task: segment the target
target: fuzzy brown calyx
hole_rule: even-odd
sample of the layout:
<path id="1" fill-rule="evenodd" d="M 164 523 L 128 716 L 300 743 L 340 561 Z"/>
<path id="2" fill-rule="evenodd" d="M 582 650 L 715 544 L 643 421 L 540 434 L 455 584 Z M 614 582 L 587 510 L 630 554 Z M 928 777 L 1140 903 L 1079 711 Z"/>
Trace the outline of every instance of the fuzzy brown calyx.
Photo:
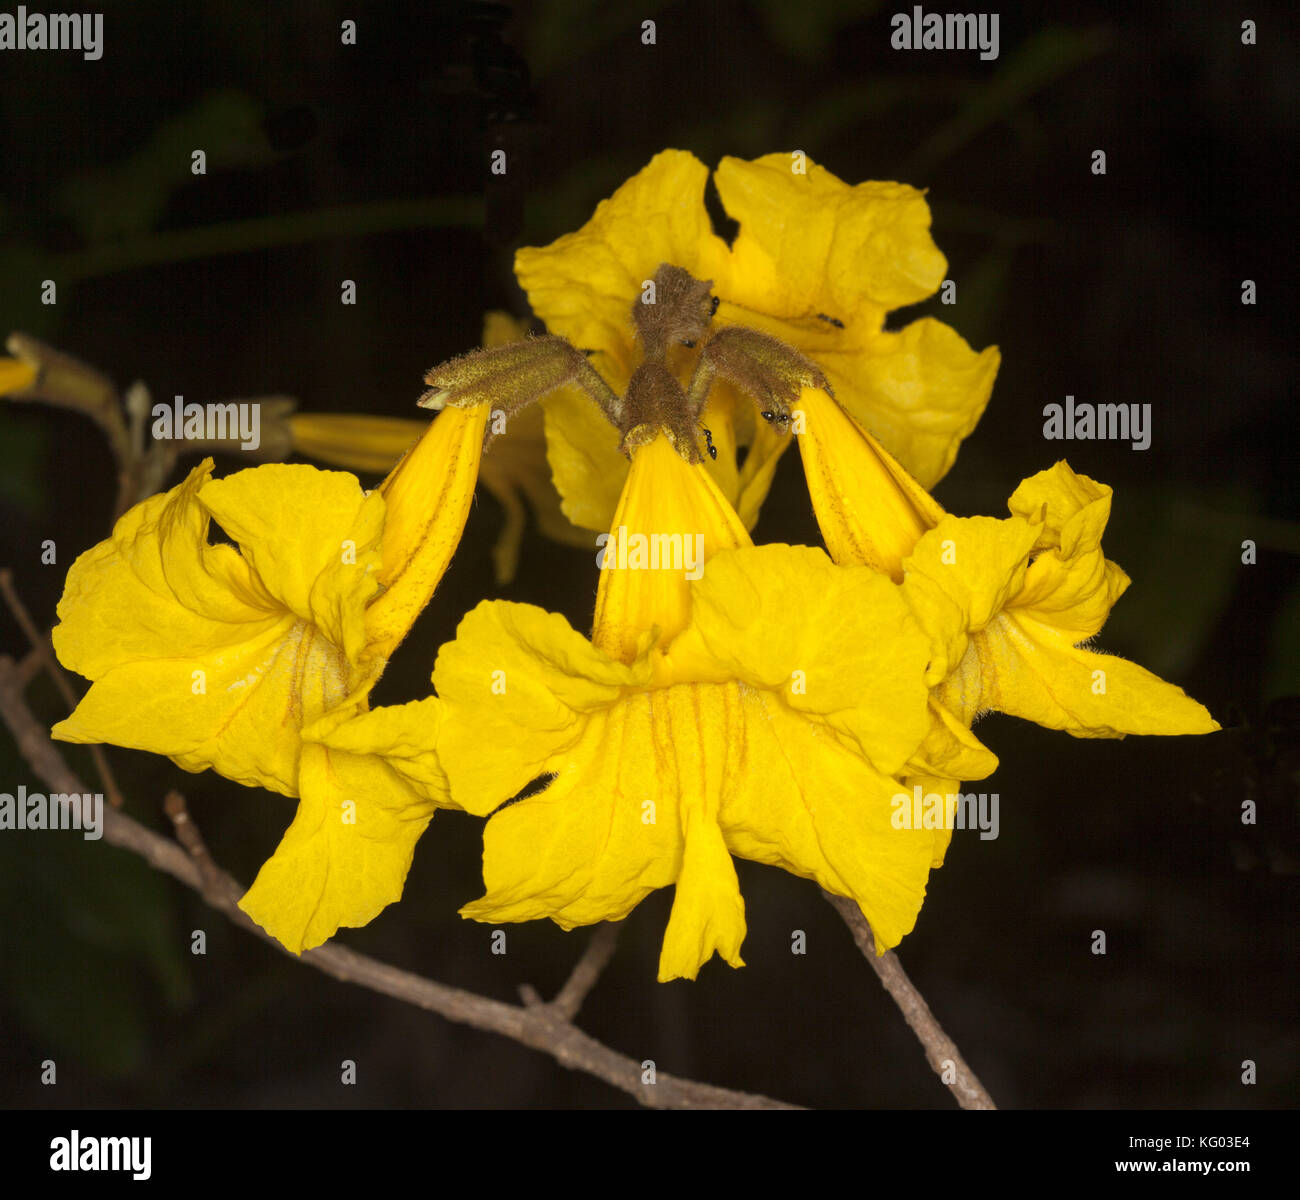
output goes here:
<path id="1" fill-rule="evenodd" d="M 796 350 L 772 336 L 741 326 L 728 326 L 717 332 L 703 348 L 689 392 L 690 399 L 701 409 L 714 379 L 719 378 L 731 383 L 755 401 L 763 419 L 784 432 L 791 420 L 790 406 L 796 402 L 804 387 L 824 390 L 833 397 L 833 391 L 822 369 Z"/>
<path id="2" fill-rule="evenodd" d="M 711 295 L 712 281 L 699 281 L 682 268 L 663 262 L 643 287 L 642 294 L 632 306 L 632 320 L 642 341 L 645 360 L 658 359 L 674 343 L 692 346 L 703 336 L 717 307 L 717 299 Z"/>
<path id="3" fill-rule="evenodd" d="M 586 356 L 562 337 L 546 335 L 487 349 L 475 350 L 429 370 L 423 381 L 430 386 L 417 403 L 422 407 L 439 410 L 445 406 L 470 407 L 482 404 L 509 416 L 567 384 L 583 387 L 615 424 L 619 424 L 622 402 L 587 361 Z M 493 436 L 490 425 L 484 444 L 489 445 Z"/>
<path id="4" fill-rule="evenodd" d="M 688 462 L 699 463 L 703 457 L 699 448 L 700 429 L 697 416 L 689 403 L 685 390 L 663 362 L 646 362 L 634 372 L 625 397 L 624 435 L 619 448 L 630 457 L 634 449 L 652 442 L 661 431 L 680 456 Z"/>

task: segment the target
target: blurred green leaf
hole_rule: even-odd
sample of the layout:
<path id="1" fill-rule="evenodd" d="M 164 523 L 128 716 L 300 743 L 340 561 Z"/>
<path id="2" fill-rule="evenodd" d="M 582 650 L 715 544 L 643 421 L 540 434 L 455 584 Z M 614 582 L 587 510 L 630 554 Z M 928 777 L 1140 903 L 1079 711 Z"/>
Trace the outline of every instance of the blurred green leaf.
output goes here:
<path id="1" fill-rule="evenodd" d="M 483 228 L 483 204 L 481 196 L 448 196 L 347 205 L 164 232 L 114 242 L 51 259 L 51 269 L 58 271 L 60 279 L 75 280 L 170 263 L 333 238 L 359 236 L 415 228 L 452 227 Z"/>
<path id="2" fill-rule="evenodd" d="M 759 0 L 758 6 L 760 18 L 773 42 L 794 57 L 810 62 L 825 53 L 835 32 L 844 25 L 872 15 L 881 8 L 880 0 L 801 0 L 796 5 L 784 0 Z"/>
<path id="3" fill-rule="evenodd" d="M 879 118 L 904 105 L 958 103 L 976 87 L 970 81 L 930 75 L 910 75 L 876 78 L 827 91 L 814 99 L 807 113 L 799 115 L 799 139 L 806 146 L 823 145 L 844 131 Z M 781 111 L 789 113 L 784 104 Z"/>
<path id="4" fill-rule="evenodd" d="M 46 497 L 46 482 L 44 473 L 35 468 L 44 460 L 46 431 L 37 412 L 25 414 L 20 418 L 6 407 L 0 414 L 0 503 L 34 514 L 43 510 Z"/>
<path id="5" fill-rule="evenodd" d="M 1128 488 L 1116 495 L 1103 545 L 1107 558 L 1119 563 L 1134 581 L 1115 607 L 1101 635 L 1103 649 L 1113 652 L 1120 646 L 1133 647 L 1139 662 L 1157 675 L 1174 680 L 1186 673 L 1200 656 L 1218 618 L 1226 608 L 1242 568 L 1239 529 L 1258 508 L 1259 498 L 1250 488 L 1237 484 L 1221 486 Z"/>
<path id="6" fill-rule="evenodd" d="M 1109 30 L 1101 28 L 1080 30 L 1051 26 L 1037 32 L 1009 56 L 987 85 L 973 90 L 959 112 L 935 131 L 915 152 L 909 165 L 908 177 L 927 175 L 938 164 L 997 121 L 1007 118 L 1014 109 L 1036 92 L 1050 85 L 1105 48 L 1110 40 Z"/>
<path id="7" fill-rule="evenodd" d="M 62 287 L 63 279 L 53 274 L 51 261 L 33 243 L 14 238 L 0 240 L 0 280 L 4 281 L 0 293 L 0 343 L 13 330 L 18 329 L 44 340 L 52 340 L 65 306 L 43 304 L 40 299 L 43 279 L 52 278 Z M 65 299 L 61 289 L 59 299 Z"/>
<path id="8" fill-rule="evenodd" d="M 951 322 L 972 346 L 980 347 L 996 337 L 999 316 L 1006 297 L 1014 251 L 1010 246 L 1000 243 L 994 245 L 957 279 L 956 305 L 940 309 L 940 320 L 944 311 L 951 314 Z"/>
<path id="9" fill-rule="evenodd" d="M 208 174 L 227 168 L 255 166 L 271 161 L 274 156 L 261 127 L 261 105 L 240 91 L 226 90 L 206 94 L 193 107 L 163 122 L 141 148 L 120 163 L 79 172 L 61 188 L 57 204 L 89 244 L 142 232 L 154 228 L 174 192 L 194 181 L 191 156 L 196 149 L 204 151 Z"/>
<path id="10" fill-rule="evenodd" d="M 534 75 L 540 77 L 563 68 L 617 37 L 631 38 L 640 44 L 642 21 L 653 17 L 667 6 L 668 0 L 642 0 L 634 15 L 624 6 L 600 0 L 549 0 L 536 8 L 532 25 L 528 59 Z"/>

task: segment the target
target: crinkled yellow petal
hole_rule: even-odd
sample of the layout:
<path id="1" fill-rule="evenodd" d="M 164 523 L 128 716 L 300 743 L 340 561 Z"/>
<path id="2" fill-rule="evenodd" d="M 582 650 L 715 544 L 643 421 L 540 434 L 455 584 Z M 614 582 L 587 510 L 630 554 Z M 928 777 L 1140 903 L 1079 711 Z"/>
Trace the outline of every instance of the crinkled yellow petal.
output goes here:
<path id="1" fill-rule="evenodd" d="M 742 764 L 737 743 L 741 734 L 740 689 L 731 684 L 722 686 L 688 685 L 657 690 L 649 694 L 651 757 L 644 761 L 652 768 L 662 790 L 659 805 L 675 806 L 684 845 L 674 901 L 660 956 L 658 978 L 662 983 L 677 978 L 696 978 L 699 968 L 717 952 L 734 968 L 744 965 L 739 952 L 746 932 L 743 903 L 735 870 L 719 829 L 719 808 L 728 789 L 735 786 Z"/>
<path id="2" fill-rule="evenodd" d="M 1115 564 L 1106 560 L 1100 546 L 1111 508 L 1111 488 L 1075 473 L 1062 461 L 1052 468 L 1024 481 L 1009 500 L 1010 511 L 1028 521 L 1038 532 L 1036 547 L 1040 550 L 1011 605 L 1018 612 L 1069 634 L 1075 644 L 1097 635 L 1114 605 L 1129 585 L 1128 576 Z"/>
<path id="3" fill-rule="evenodd" d="M 713 233 L 703 197 L 709 169 L 687 151 L 665 150 L 597 206 L 595 213 L 583 227 L 542 248 L 522 247 L 516 254 L 515 271 L 535 313 L 552 333 L 560 334 L 581 350 L 595 350 L 594 365 L 616 389 L 625 384 L 634 364 L 630 308 L 662 262 L 681 266 L 700 279 L 717 278 L 727 258 L 727 245 Z M 562 494 L 568 489 L 557 479 Z"/>
<path id="4" fill-rule="evenodd" d="M 27 389 L 35 382 L 37 371 L 33 365 L 22 360 L 5 357 L 0 357 L 0 395 L 18 392 Z"/>
<path id="5" fill-rule="evenodd" d="M 333 414 L 296 413 L 288 417 L 294 451 L 306 457 L 354 471 L 385 475 L 410 447 L 427 431 L 429 421 L 404 418 L 358 414 Z"/>
<path id="6" fill-rule="evenodd" d="M 234 477 L 234 491 L 207 482 L 213 464 L 208 459 L 175 488 L 135 506 L 117 522 L 111 538 L 79 557 L 69 572 L 53 638 L 61 662 L 94 682 L 72 715 L 53 729 L 54 737 L 77 742 L 106 742 L 167 755 L 188 771 L 212 768 L 235 781 L 296 795 L 300 729 L 366 683 L 336 643 L 285 605 L 290 601 L 339 630 L 355 630 L 362 607 L 375 585 L 365 571 L 364 532 L 356 566 L 329 563 L 327 541 L 306 541 L 320 574 L 314 583 L 290 546 L 278 562 L 268 562 L 278 596 L 252 570 L 253 553 L 243 556 L 230 545 L 207 545 L 208 510 L 200 500 L 229 498 L 249 483 L 241 477 L 277 467 L 261 467 Z M 317 478 L 294 479 L 272 502 L 293 527 L 305 527 L 317 507 L 340 498 L 330 483 L 322 495 Z M 356 529 L 365 530 L 372 507 L 356 491 Z M 230 530 L 261 537 L 255 513 L 246 527 L 229 515 Z M 347 525 L 337 508 L 327 510 L 326 519 Z M 340 589 L 328 596 L 322 579 Z"/>
<path id="7" fill-rule="evenodd" d="M 380 543 L 385 523 L 384 501 L 376 494 L 365 495 L 354 476 L 304 465 L 268 464 L 203 484 L 198 500 L 236 543 L 260 586 L 281 606 L 314 625 L 355 663 L 364 647 L 365 606 L 380 589 L 376 576 L 380 561 Z"/>
<path id="8" fill-rule="evenodd" d="M 661 678 L 735 680 L 776 693 L 790 709 L 825 723 L 854 739 L 880 770 L 891 774 L 911 756 L 929 728 L 925 674 L 930 640 L 914 621 L 900 588 L 867 567 L 838 567 L 818 548 L 773 545 L 721 552 L 709 561 L 702 578 L 691 586 L 691 624 L 670 646 Z"/>
<path id="9" fill-rule="evenodd" d="M 240 901 L 241 909 L 295 954 L 322 944 L 341 927 L 363 926 L 401 895 L 417 841 L 432 816 L 434 805 L 407 785 L 398 773 L 375 755 L 356 755 L 309 743 L 302 746 L 301 799 L 296 817 L 273 855 L 261 868 L 251 888 Z"/>
<path id="10" fill-rule="evenodd" d="M 565 518 L 574 525 L 593 531 L 604 531 L 608 528 L 628 473 L 628 461 L 619 449 L 621 435 L 586 393 L 571 387 L 556 392 L 541 403 L 544 419 L 547 459 Z"/>
<path id="11" fill-rule="evenodd" d="M 1016 517 L 1006 520 L 986 517 L 964 518 L 945 516 L 935 528 L 922 537 L 904 564 L 904 593 L 920 623 L 933 639 L 932 679 L 945 677 L 966 654 L 969 632 L 979 630 L 1001 612 L 1023 584 L 1027 561 L 1036 537 L 1034 528 Z"/>
<path id="12" fill-rule="evenodd" d="M 614 661 L 590 644 L 560 616 L 530 605 L 484 601 L 462 620 L 455 639 L 441 648 L 432 678 L 442 702 L 442 725 L 437 738 L 437 755 L 449 779 L 453 802 L 473 813 L 484 816 L 547 770 L 551 757 L 573 745 L 581 735 L 588 715 L 614 703 L 624 689 L 647 683 L 650 668 L 643 662 L 630 667 Z"/>
<path id="13" fill-rule="evenodd" d="M 901 789 L 899 781 L 881 773 L 829 732 L 791 710 L 772 694 L 740 688 L 743 715 L 738 741 L 739 770 L 730 776 L 719 817 L 727 845 L 734 855 L 775 866 L 814 880 L 827 890 L 856 900 L 871 925 L 879 953 L 894 946 L 912 929 L 924 898 L 926 881 L 934 852 L 932 830 L 893 827 L 893 798 Z"/>
<path id="14" fill-rule="evenodd" d="M 939 699 L 961 717 L 989 707 L 1079 737 L 1119 737 L 1129 733 L 1174 735 L 1209 733 L 1219 728 L 1206 709 L 1180 689 L 1127 660 L 1074 647 L 1069 636 L 1030 618 L 1004 612 L 974 636 L 960 668 L 938 691 Z"/>
<path id="15" fill-rule="evenodd" d="M 53 727 L 52 737 L 72 742 L 107 743 L 166 755 L 187 771 L 197 772 L 210 767 L 231 780 L 289 795 L 297 795 L 301 726 L 349 697 L 349 666 L 337 648 L 306 622 L 286 616 L 257 633 L 245 631 L 243 640 L 220 650 L 191 650 L 169 637 L 150 657 L 131 660 L 111 669 L 94 682 L 71 716 Z"/>
<path id="16" fill-rule="evenodd" d="M 376 658 L 386 659 L 410 628 L 431 597 L 460 541 L 474 493 L 488 412 L 486 404 L 469 408 L 447 407 L 440 412 L 419 442 L 408 451 L 379 489 L 388 507 L 383 539 L 383 564 L 378 576 L 385 589 L 367 611 L 366 638 Z"/>
<path id="17" fill-rule="evenodd" d="M 1129 577 L 1115 564 L 1105 559 L 1099 546 L 1072 557 L 1065 557 L 1055 549 L 1040 552 L 1025 573 L 1022 585 L 1008 606 L 1011 611 L 1038 621 L 1068 635 L 1074 645 L 1099 633 L 1116 602 L 1129 586 Z"/>
<path id="18" fill-rule="evenodd" d="M 985 779 L 997 769 L 998 758 L 976 738 L 967 725 L 931 696 L 929 700 L 930 727 L 925 738 L 907 764 L 904 773 L 909 776 L 921 775 L 966 780 Z"/>
<path id="19" fill-rule="evenodd" d="M 655 693 L 639 693 L 583 718 L 572 745 L 552 764 L 558 776 L 543 792 L 509 805 L 491 817 L 484 832 L 484 896 L 461 910 L 462 915 L 481 921 L 520 921 L 549 917 L 565 928 L 622 918 L 651 891 L 673 883 L 679 872 L 682 852 L 680 823 L 672 779 L 653 770 L 668 748 L 656 738 L 654 722 Z"/>
<path id="20" fill-rule="evenodd" d="M 849 330 L 830 347 L 813 356 L 829 378 L 839 403 L 886 447 L 924 488 L 932 488 L 951 468 L 962 440 L 973 431 L 988 403 L 1001 359 L 997 347 L 989 347 L 977 354 L 955 330 L 931 318 L 918 319 L 897 332 L 876 332 L 860 339 Z"/>
<path id="21" fill-rule="evenodd" d="M 944 510 L 863 427 L 823 392 L 805 388 L 799 403 L 804 425 L 798 436 L 808 487 L 830 557 L 842 565 L 864 564 L 898 582 L 902 577 L 902 564 L 923 534 L 941 520 Z"/>
<path id="22" fill-rule="evenodd" d="M 1094 548 L 1100 541 L 1110 515 L 1112 488 L 1075 472 L 1062 460 L 1052 466 L 1022 481 L 1008 501 L 1008 508 L 1013 515 L 1021 517 L 1038 528 L 1039 536 L 1035 549 L 1056 548 L 1068 558 Z"/>
<path id="23" fill-rule="evenodd" d="M 735 872 L 717 826 L 717 814 L 725 789 L 740 785 L 740 693 L 736 686 L 685 685 L 633 694 L 588 718 L 577 743 L 551 764 L 559 775 L 544 792 L 508 806 L 490 819 L 485 834 L 484 869 L 486 896 L 461 910 L 463 915 L 482 921 L 514 921 L 549 917 L 564 927 L 621 919 L 650 891 L 676 882 L 677 891 L 660 961 L 660 979 L 692 978 L 715 951 L 736 967 L 746 926 Z"/>
<path id="24" fill-rule="evenodd" d="M 674 899 L 659 959 L 658 980 L 663 983 L 679 978 L 696 979 L 700 967 L 717 953 L 734 968 L 745 965 L 739 953 L 746 933 L 745 911 L 734 866 L 717 821 L 716 800 L 712 810 L 697 799 L 683 797 L 684 851 Z"/>
<path id="25" fill-rule="evenodd" d="M 208 514 L 196 497 L 212 472 L 213 460 L 205 459 L 175 488 L 136 504 L 117 521 L 109 538 L 79 556 L 68 572 L 53 638 L 62 665 L 92 680 L 114 667 L 143 657 L 167 657 L 169 646 L 199 653 L 220 650 L 260 634 L 286 617 L 256 584 L 245 561 L 231 545 L 207 545 Z"/>
<path id="26" fill-rule="evenodd" d="M 601 559 L 602 564 L 591 643 L 619 661 L 631 662 L 644 646 L 648 633 L 657 628 L 661 645 L 670 641 L 687 623 L 690 605 L 688 577 L 698 578 L 710 558 L 719 550 L 752 544 L 744 525 L 702 465 L 685 463 L 663 435 L 637 450 Z"/>
<path id="27" fill-rule="evenodd" d="M 441 701 L 436 697 L 427 697 L 421 700 L 393 706 L 384 706 L 352 716 L 345 708 L 329 714 L 303 731 L 303 741 L 318 742 L 332 750 L 345 751 L 354 755 L 375 755 L 381 758 L 415 791 L 439 807 L 452 807 L 448 781 L 434 750 L 442 721 Z"/>
<path id="28" fill-rule="evenodd" d="M 905 795 L 914 795 L 914 787 L 921 786 L 922 796 L 933 795 L 944 797 L 960 794 L 961 784 L 959 779 L 929 775 L 904 777 L 901 792 Z M 930 830 L 933 840 L 932 846 L 933 856 L 931 864 L 932 870 L 942 866 L 952 839 L 953 828 L 940 822 L 936 827 Z"/>
<path id="29" fill-rule="evenodd" d="M 923 193 L 907 185 L 889 182 L 869 182 L 850 187 L 819 165 L 801 162 L 803 156 L 777 153 L 750 162 L 730 157 L 722 159 L 714 178 L 726 212 L 741 224 L 733 246 L 728 299 L 778 316 L 799 317 L 822 312 L 834 317 L 872 320 L 878 329 L 886 311 L 921 301 L 936 291 L 945 276 L 946 261 L 929 235 L 930 215 Z"/>

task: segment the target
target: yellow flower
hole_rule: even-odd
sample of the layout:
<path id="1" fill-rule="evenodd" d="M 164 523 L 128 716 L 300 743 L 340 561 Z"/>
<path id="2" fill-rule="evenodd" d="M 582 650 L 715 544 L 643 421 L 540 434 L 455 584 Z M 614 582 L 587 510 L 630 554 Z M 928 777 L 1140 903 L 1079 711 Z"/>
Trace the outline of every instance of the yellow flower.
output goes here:
<path id="1" fill-rule="evenodd" d="M 1128 587 L 1130 578 L 1103 554 L 1100 542 L 1109 517 L 1112 490 L 1060 463 L 1022 482 L 1009 501 L 1010 519 L 945 517 L 919 540 L 905 565 L 904 591 L 923 625 L 936 636 L 947 671 L 936 693 L 941 702 L 968 726 L 981 711 L 996 710 L 1086 738 L 1121 737 L 1129 733 L 1174 735 L 1207 733 L 1219 728 L 1206 709 L 1179 689 L 1128 660 L 1084 648 L 1100 631 L 1114 604 Z"/>
<path id="2" fill-rule="evenodd" d="M 468 513 L 487 413 L 482 407 L 443 412 L 377 491 L 365 494 L 353 476 L 302 465 L 265 465 L 214 481 L 210 458 L 170 491 L 137 504 L 118 521 L 110 538 L 79 557 L 69 571 L 53 638 L 62 664 L 94 681 L 74 713 L 54 728 L 54 737 L 76 742 L 106 742 L 167 755 L 189 772 L 211 768 L 232 780 L 301 798 L 295 819 L 240 905 L 294 953 L 322 943 L 342 925 L 363 925 L 400 894 L 417 838 L 446 794 L 436 775 L 412 780 L 384 760 L 318 745 L 317 735 L 366 710 L 368 695 L 393 651 L 429 599 L 455 548 Z M 238 547 L 208 540 L 213 520 Z"/>
<path id="3" fill-rule="evenodd" d="M 1010 500 L 1011 519 L 950 517 L 877 441 L 821 393 L 805 389 L 800 400 L 805 426 L 799 440 L 815 510 L 830 554 L 841 565 L 866 564 L 899 582 L 920 623 L 935 640 L 930 665 L 932 725 L 919 757 L 907 766 L 907 784 L 938 795 L 955 794 L 966 775 L 953 764 L 985 754 L 988 773 L 997 763 L 968 731 L 985 711 L 1000 711 L 1081 737 L 1121 737 L 1127 734 L 1198 734 L 1220 728 L 1201 704 L 1137 665 L 1087 648 L 1130 581 L 1119 567 L 1105 559 L 1100 543 L 1110 512 L 1111 489 L 1073 472 L 1064 461 L 1022 483 Z M 935 865 L 941 865 L 951 831 L 936 830 Z"/>
<path id="4" fill-rule="evenodd" d="M 832 558 L 841 565 L 867 565 L 901 583 L 922 624 L 938 639 L 930 676 L 944 681 L 936 694 L 968 727 L 981 712 L 996 709 L 1084 737 L 1110 737 L 1133 733 L 1200 733 L 1219 728 L 1204 709 L 1178 688 L 1123 660 L 1077 648 L 1096 636 L 1130 580 L 1117 565 L 1106 560 L 1099 544 L 1109 517 L 1112 489 L 1072 471 L 1065 461 L 1022 482 L 1009 501 L 1010 519 L 949 516 L 877 441 L 820 392 L 806 388 L 799 401 L 805 420 L 800 445 L 817 517 Z M 1104 689 L 1094 670 L 1122 680 L 1119 692 Z"/>
<path id="5" fill-rule="evenodd" d="M 524 248 L 516 256 L 516 272 L 536 313 L 550 329 L 584 350 L 615 392 L 622 393 L 638 361 L 626 305 L 665 262 L 713 282 L 719 326 L 742 325 L 772 334 L 822 367 L 845 409 L 876 434 L 923 484 L 931 487 L 950 468 L 961 440 L 974 428 L 989 398 L 999 359 L 996 347 L 976 355 L 950 327 L 926 317 L 895 333 L 882 329 L 886 312 L 931 296 L 944 278 L 946 263 L 929 236 L 929 212 L 922 193 L 903 184 L 874 182 L 851 187 L 800 156 L 773 154 L 751 162 L 725 157 L 714 177 L 726 211 L 741 224 L 732 247 L 713 233 L 703 198 L 709 170 L 688 152 L 666 150 L 600 205 L 587 225 L 544 248 Z M 567 518 L 589 529 L 607 529 L 627 470 L 615 433 L 584 394 L 569 388 L 544 402 L 550 463 Z M 719 453 L 709 470 L 748 528 L 753 526 L 787 437 L 753 417 L 752 404 L 728 384 L 716 384 L 704 416 Z M 675 347 L 673 364 L 684 381 L 695 352 Z M 737 467 L 737 442 L 749 443 L 749 453 Z"/>
<path id="6" fill-rule="evenodd" d="M 411 752 L 412 715 L 401 714 L 405 732 L 382 734 L 409 758 L 442 766 L 457 805 L 490 818 L 485 833 L 485 895 L 461 912 L 485 923 L 549 917 L 565 928 L 623 917 L 653 889 L 677 888 L 659 965 L 659 979 L 692 978 L 715 951 L 737 967 L 746 923 L 731 855 L 782 867 L 860 903 L 884 951 L 914 926 L 931 860 L 931 831 L 893 828 L 894 775 L 913 757 L 929 725 L 925 669 L 930 644 L 909 613 L 900 588 L 867 568 L 839 569 L 818 549 L 783 546 L 751 547 L 743 525 L 703 465 L 685 462 L 662 435 L 636 450 L 603 556 L 593 636 L 588 642 L 561 617 L 529 605 L 486 601 L 471 612 L 438 657 L 433 677 L 443 710 L 434 746 Z M 376 752 L 383 709 L 368 715 L 374 740 L 352 734 L 349 745 Z M 549 777 L 543 790 L 501 807 L 538 777 Z"/>

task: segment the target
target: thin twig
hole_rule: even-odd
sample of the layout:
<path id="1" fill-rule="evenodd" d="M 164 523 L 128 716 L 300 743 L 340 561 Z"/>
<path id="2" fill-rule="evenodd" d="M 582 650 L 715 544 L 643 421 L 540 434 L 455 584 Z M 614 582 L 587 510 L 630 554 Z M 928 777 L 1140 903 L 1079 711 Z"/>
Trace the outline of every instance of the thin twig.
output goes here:
<path id="1" fill-rule="evenodd" d="M 330 976 L 439 1014 L 455 1022 L 502 1035 L 549 1055 L 563 1066 L 588 1073 L 629 1094 L 647 1107 L 773 1109 L 795 1107 L 760 1095 L 730 1090 L 684 1079 L 659 1071 L 655 1084 L 642 1084 L 642 1064 L 585 1035 L 550 1004 L 527 1007 L 507 1004 L 434 982 L 333 944 L 303 953 L 297 960 Z M 149 830 L 120 811 L 104 810 L 103 841 L 127 849 L 199 893 L 214 908 L 281 951 L 288 953 L 238 908 L 236 898 L 246 889 L 214 864 L 212 878 L 205 880 L 193 857 L 182 846 Z M 44 728 L 28 709 L 12 659 L 0 656 L 0 711 L 22 754 L 37 775 L 58 792 L 83 793 L 88 789 L 68 767 Z"/>
<path id="2" fill-rule="evenodd" d="M 551 1006 L 570 1022 L 575 1018 L 583 1002 L 595 985 L 614 954 L 621 929 L 621 923 L 609 922 L 599 927 L 561 990 L 551 1002 Z"/>
<path id="3" fill-rule="evenodd" d="M 531 1007 L 547 1006 L 565 1020 L 571 1021 L 575 1018 L 583 1002 L 594 986 L 613 955 L 621 928 L 620 922 L 603 923 L 596 931 L 562 988 L 549 1003 L 544 1001 L 534 987 L 528 984 L 520 985 L 519 992 L 526 1006 Z"/>
<path id="4" fill-rule="evenodd" d="M 875 971 L 923 1046 L 927 1060 L 964 1109 L 995 1109 L 996 1105 L 967 1063 L 955 1044 L 941 1026 L 891 950 L 877 957 L 874 936 L 859 906 L 852 900 L 823 891 L 823 896 L 837 910 L 848 926 L 859 949 Z"/>
<path id="5" fill-rule="evenodd" d="M 0 569 L 0 592 L 31 645 L 33 653 L 51 677 L 70 711 L 76 708 L 78 700 L 66 673 L 57 661 L 49 633 L 40 632 L 13 585 L 12 571 L 8 568 Z M 115 808 L 122 808 L 122 796 L 101 745 L 90 745 L 90 752 L 110 804 Z M 27 658 L 18 669 L 25 675 Z"/>
<path id="6" fill-rule="evenodd" d="M 225 890 L 225 881 L 220 870 L 211 857 L 201 833 L 189 814 L 185 799 L 178 791 L 172 790 L 164 797 L 164 810 L 172 823 L 178 839 L 193 861 L 199 873 L 205 896 L 208 892 L 219 893 Z M 240 892 L 229 893 L 229 899 L 237 902 Z"/>
<path id="7" fill-rule="evenodd" d="M 25 688 L 35 677 L 46 669 L 46 658 L 38 648 L 31 648 L 16 665 L 16 673 Z"/>

